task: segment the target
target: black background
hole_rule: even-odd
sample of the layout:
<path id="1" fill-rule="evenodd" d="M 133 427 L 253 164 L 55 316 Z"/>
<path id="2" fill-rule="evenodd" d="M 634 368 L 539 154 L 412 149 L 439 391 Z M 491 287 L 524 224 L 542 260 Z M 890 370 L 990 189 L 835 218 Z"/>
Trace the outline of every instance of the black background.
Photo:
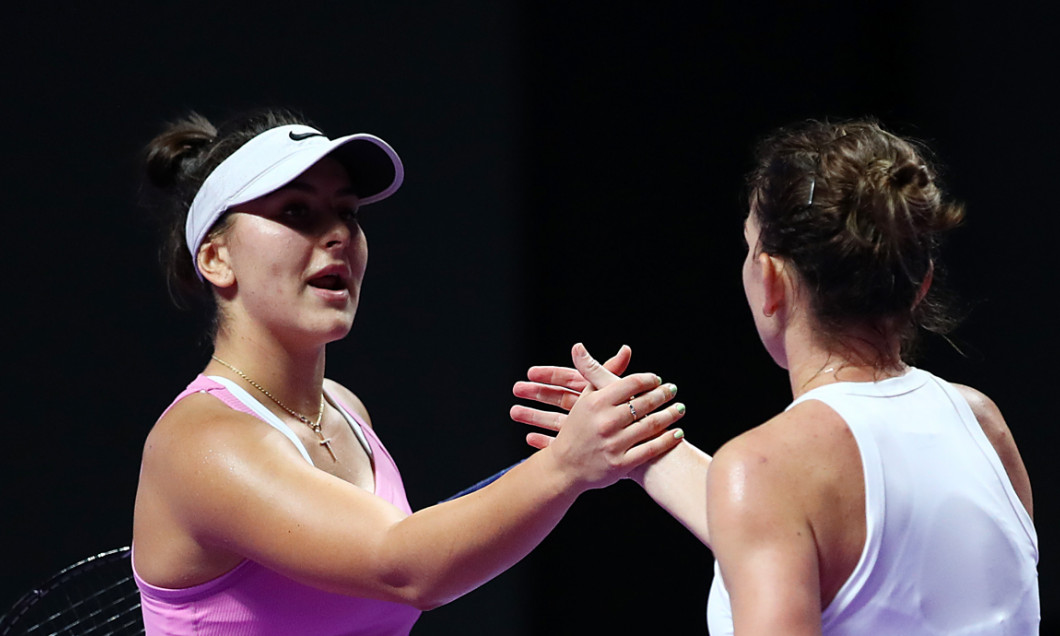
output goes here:
<path id="1" fill-rule="evenodd" d="M 566 363 L 571 343 L 582 340 L 602 359 L 626 342 L 633 347 L 635 370 L 651 370 L 680 385 L 688 437 L 707 451 L 783 408 L 790 398 L 786 377 L 760 348 L 740 290 L 742 183 L 753 141 L 776 126 L 807 118 L 876 115 L 891 128 L 929 141 L 948 167 L 946 182 L 969 211 L 947 250 L 951 279 L 971 310 L 955 337 L 963 356 L 942 341 L 927 341 L 920 365 L 991 394 L 1007 417 L 1034 481 L 1044 633 L 1055 625 L 1054 369 L 1056 355 L 1055 190 L 1059 134 L 1052 101 L 1058 66 L 1055 16 L 1014 4 L 974 10 L 964 3 L 743 4 L 739 8 L 701 3 L 544 3 L 501 1 L 262 6 L 247 2 L 150 3 L 122 10 L 79 3 L 40 3 L 7 10 L 3 32 L 3 383 L 2 499 L 0 607 L 66 563 L 128 541 L 140 450 L 151 423 L 209 356 L 198 321 L 170 306 L 156 262 L 157 224 L 138 205 L 140 148 L 165 122 L 193 108 L 214 119 L 260 104 L 300 108 L 331 135 L 368 131 L 390 140 L 406 162 L 406 184 L 395 197 L 363 213 L 372 256 L 353 335 L 331 348 L 328 374 L 360 394 L 402 471 L 413 508 L 424 507 L 526 455 L 522 427 L 509 421 L 510 387 L 531 364 Z M 423 617 L 414 634 L 543 634 L 630 633 L 649 623 L 653 633 L 703 633 L 711 554 L 630 483 L 585 495 L 536 552 L 496 581 Z"/>

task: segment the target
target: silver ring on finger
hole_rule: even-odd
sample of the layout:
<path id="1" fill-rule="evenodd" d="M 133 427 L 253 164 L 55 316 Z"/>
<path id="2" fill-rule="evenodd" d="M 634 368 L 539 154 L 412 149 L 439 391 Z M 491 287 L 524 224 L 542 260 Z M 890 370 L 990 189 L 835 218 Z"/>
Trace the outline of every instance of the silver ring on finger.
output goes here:
<path id="1" fill-rule="evenodd" d="M 633 397 L 631 397 L 628 402 L 628 406 L 632 416 L 635 423 L 639 418 L 638 414 L 633 404 Z"/>

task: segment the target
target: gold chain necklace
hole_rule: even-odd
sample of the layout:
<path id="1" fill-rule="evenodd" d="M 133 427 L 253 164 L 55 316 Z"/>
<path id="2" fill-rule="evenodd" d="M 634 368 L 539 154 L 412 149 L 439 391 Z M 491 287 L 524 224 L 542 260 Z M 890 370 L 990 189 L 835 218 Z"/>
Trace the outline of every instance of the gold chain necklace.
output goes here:
<path id="1" fill-rule="evenodd" d="M 236 367 L 212 354 L 211 358 L 236 373 L 241 377 L 287 412 L 309 427 L 318 436 L 320 445 L 325 447 L 334 461 L 338 460 L 331 446 L 331 439 L 324 436 L 322 432 L 322 418 L 325 408 L 323 393 L 320 398 L 320 410 L 315 422 L 310 421 L 307 417 L 289 408 L 263 387 L 257 383 Z"/>

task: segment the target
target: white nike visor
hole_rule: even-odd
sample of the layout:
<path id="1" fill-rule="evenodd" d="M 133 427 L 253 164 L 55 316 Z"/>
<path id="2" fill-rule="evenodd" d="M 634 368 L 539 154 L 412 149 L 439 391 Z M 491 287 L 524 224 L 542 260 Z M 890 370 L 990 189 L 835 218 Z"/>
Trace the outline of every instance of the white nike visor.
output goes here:
<path id="1" fill-rule="evenodd" d="M 326 156 L 331 155 L 346 167 L 360 204 L 365 205 L 387 198 L 401 186 L 404 176 L 402 162 L 391 146 L 376 136 L 360 133 L 331 140 L 314 128 L 303 125 L 285 125 L 270 129 L 252 138 L 218 165 L 205 180 L 193 200 L 187 217 L 185 233 L 187 243 L 198 277 L 203 278 L 197 267 L 198 250 L 212 226 L 230 208 L 266 195 L 286 185 Z"/>

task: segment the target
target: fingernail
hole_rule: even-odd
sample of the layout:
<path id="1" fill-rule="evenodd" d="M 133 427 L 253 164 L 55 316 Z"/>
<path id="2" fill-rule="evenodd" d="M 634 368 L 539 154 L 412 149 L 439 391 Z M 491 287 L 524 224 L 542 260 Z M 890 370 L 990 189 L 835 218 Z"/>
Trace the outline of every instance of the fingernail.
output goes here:
<path id="1" fill-rule="evenodd" d="M 684 404 L 679 402 L 676 406 L 677 411 L 681 414 L 685 414 L 686 408 Z"/>
<path id="2" fill-rule="evenodd" d="M 669 383 L 666 387 L 669 393 L 670 397 L 676 396 L 677 392 L 677 387 L 674 383 Z"/>
<path id="3" fill-rule="evenodd" d="M 674 431 L 673 436 L 676 439 L 680 439 L 684 438 L 685 434 L 683 430 L 682 429 L 678 429 Z"/>
<path id="4" fill-rule="evenodd" d="M 662 384 L 662 378 L 656 374 L 655 376 L 656 382 L 657 380 L 657 385 Z"/>

